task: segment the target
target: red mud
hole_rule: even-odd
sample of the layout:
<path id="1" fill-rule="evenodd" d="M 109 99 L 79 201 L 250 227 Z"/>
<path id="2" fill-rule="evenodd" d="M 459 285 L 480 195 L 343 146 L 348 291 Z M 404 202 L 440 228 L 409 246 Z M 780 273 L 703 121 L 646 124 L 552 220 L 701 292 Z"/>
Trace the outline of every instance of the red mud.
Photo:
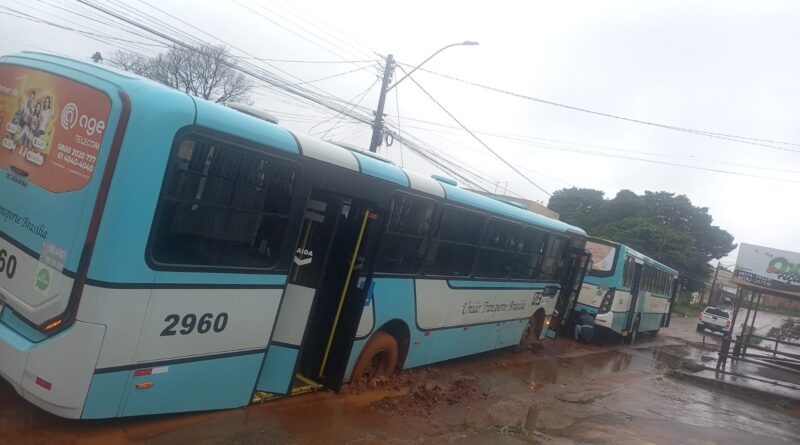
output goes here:
<path id="1" fill-rule="evenodd" d="M 375 402 L 370 406 L 376 411 L 389 414 L 395 414 L 430 415 L 435 408 L 442 404 L 452 406 L 479 397 L 484 399 L 488 398 L 488 393 L 477 394 L 479 386 L 479 380 L 477 375 L 457 377 L 449 382 L 427 380 L 414 386 L 408 393 L 398 396 L 391 396 Z"/>

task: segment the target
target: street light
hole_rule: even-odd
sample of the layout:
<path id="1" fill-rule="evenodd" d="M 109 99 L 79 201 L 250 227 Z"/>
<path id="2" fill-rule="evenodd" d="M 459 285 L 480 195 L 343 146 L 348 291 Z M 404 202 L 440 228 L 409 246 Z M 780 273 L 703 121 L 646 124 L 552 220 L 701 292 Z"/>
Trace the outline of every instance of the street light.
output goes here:
<path id="1" fill-rule="evenodd" d="M 443 47 L 435 52 L 414 68 L 406 74 L 391 86 L 387 88 L 387 92 L 395 87 L 430 60 L 438 54 L 446 49 L 456 46 L 476 46 L 480 43 L 473 41 L 465 41 L 460 43 L 454 43 Z"/>
<path id="2" fill-rule="evenodd" d="M 410 71 L 390 87 L 389 84 L 394 66 L 393 56 L 390 53 L 386 58 L 383 80 L 377 109 L 375 115 L 375 119 L 372 126 L 373 130 L 372 136 L 369 148 L 370 152 L 376 152 L 377 148 L 380 144 L 383 137 L 383 113 L 385 102 L 387 92 L 396 86 L 405 79 L 435 56 L 446 49 L 455 46 L 473 46 L 478 45 L 478 42 L 470 41 L 450 44 L 439 49 Z"/>

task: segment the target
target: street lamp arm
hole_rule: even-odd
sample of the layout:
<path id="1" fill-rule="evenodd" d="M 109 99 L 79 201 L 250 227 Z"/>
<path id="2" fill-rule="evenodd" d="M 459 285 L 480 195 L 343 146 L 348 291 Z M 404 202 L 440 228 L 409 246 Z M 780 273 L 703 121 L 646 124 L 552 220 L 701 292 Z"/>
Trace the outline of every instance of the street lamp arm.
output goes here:
<path id="1" fill-rule="evenodd" d="M 387 88 L 387 92 L 391 90 L 430 60 L 438 54 L 443 51 L 451 47 L 458 46 L 471 46 L 478 45 L 478 42 L 470 41 L 465 41 L 463 42 L 450 44 L 441 48 L 428 57 L 398 80 L 394 84 Z"/>

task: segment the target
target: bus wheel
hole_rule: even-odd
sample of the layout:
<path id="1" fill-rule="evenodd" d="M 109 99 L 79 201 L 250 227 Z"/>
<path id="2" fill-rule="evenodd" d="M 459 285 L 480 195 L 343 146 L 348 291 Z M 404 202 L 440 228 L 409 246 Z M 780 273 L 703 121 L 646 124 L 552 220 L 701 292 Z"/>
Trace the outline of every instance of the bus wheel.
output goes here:
<path id="1" fill-rule="evenodd" d="M 394 373 L 398 358 L 398 344 L 395 338 L 386 332 L 378 331 L 373 336 L 368 342 L 362 351 L 353 369 L 353 381 L 384 376 L 389 377 Z"/>
<path id="2" fill-rule="evenodd" d="M 533 342 L 539 340 L 544 328 L 545 317 L 545 313 L 543 309 L 539 309 L 528 321 L 528 323 L 524 331 L 520 342 L 520 346 L 525 347 L 529 346 Z"/>

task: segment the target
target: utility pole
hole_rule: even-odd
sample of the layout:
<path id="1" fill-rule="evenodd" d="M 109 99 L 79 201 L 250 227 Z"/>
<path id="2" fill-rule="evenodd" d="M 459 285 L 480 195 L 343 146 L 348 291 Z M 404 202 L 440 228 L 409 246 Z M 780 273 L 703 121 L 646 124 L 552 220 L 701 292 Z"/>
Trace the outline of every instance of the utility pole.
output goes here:
<path id="1" fill-rule="evenodd" d="M 711 300 L 713 296 L 714 289 L 716 285 L 717 278 L 720 266 L 720 262 L 718 262 L 718 264 L 715 270 L 714 278 L 713 278 L 710 292 L 709 297 L 708 303 L 710 306 Z"/>
<path id="2" fill-rule="evenodd" d="M 369 148 L 370 152 L 376 152 L 383 138 L 383 119 L 386 96 L 393 73 L 395 65 L 393 55 L 389 54 L 386 58 L 385 66 L 379 100 L 372 128 L 373 128 L 371 143 Z"/>
<path id="3" fill-rule="evenodd" d="M 373 130 L 371 142 L 369 148 L 370 152 L 376 152 L 383 138 L 383 113 L 387 92 L 393 88 L 438 54 L 447 49 L 456 46 L 474 46 L 479 44 L 473 41 L 465 41 L 460 43 L 455 43 L 442 47 L 427 58 L 421 63 L 412 69 L 390 87 L 389 84 L 393 75 L 395 64 L 393 55 L 389 54 L 386 59 L 382 84 L 377 108 L 374 121 L 372 126 Z"/>

